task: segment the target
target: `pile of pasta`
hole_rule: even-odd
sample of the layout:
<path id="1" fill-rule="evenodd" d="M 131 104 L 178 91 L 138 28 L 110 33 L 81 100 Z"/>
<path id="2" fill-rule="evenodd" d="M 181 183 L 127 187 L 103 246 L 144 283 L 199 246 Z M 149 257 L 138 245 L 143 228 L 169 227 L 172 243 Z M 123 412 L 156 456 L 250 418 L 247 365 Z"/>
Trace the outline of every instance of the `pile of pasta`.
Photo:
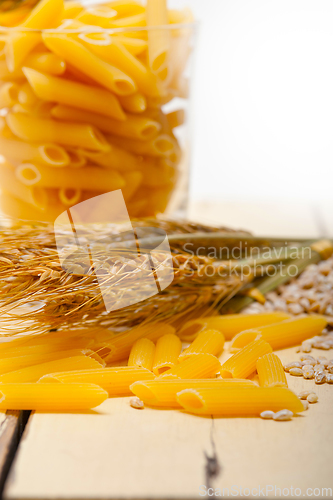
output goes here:
<path id="1" fill-rule="evenodd" d="M 0 108 L 2 108 L 0 128 L 0 153 L 3 157 L 0 167 L 1 206 L 3 211 L 12 217 L 53 222 L 59 214 L 75 204 L 110 191 L 121 189 L 130 215 L 138 217 L 164 212 L 179 180 L 183 153 L 174 129 L 183 125 L 188 94 L 187 63 L 190 54 L 193 31 L 193 19 L 190 10 L 167 10 L 166 0 L 147 0 L 146 7 L 136 0 L 116 0 L 86 8 L 75 0 L 42 0 L 30 9 L 25 2 L 9 12 L 0 13 Z"/>
<path id="2" fill-rule="evenodd" d="M 188 322 L 177 333 L 172 326 L 162 323 L 138 326 L 124 333 L 115 333 L 101 327 L 93 329 L 57 331 L 38 337 L 21 338 L 0 344 L 0 409 L 38 410 L 45 411 L 76 411 L 94 408 L 110 397 L 136 395 L 145 406 L 180 409 L 198 415 L 235 416 L 259 416 L 262 412 L 287 410 L 295 414 L 304 410 L 304 405 L 297 395 L 289 389 L 281 360 L 272 350 L 291 346 L 320 333 L 327 325 L 323 316 L 292 317 L 284 313 L 275 312 L 252 315 L 232 315 L 216 316 Z M 235 353 L 222 364 L 219 359 L 226 341 L 231 339 Z M 190 336 L 193 341 L 184 348 L 184 343 Z M 253 378 L 256 373 L 259 383 Z"/>

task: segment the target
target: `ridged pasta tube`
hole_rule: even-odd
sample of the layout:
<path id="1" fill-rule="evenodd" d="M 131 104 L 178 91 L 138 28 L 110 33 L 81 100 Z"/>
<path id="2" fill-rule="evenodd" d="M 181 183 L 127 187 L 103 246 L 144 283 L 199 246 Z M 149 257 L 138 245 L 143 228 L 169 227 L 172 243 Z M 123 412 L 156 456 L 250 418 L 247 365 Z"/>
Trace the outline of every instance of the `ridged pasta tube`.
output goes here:
<path id="1" fill-rule="evenodd" d="M 45 210 L 48 204 L 48 198 L 46 193 L 43 188 L 35 187 L 29 187 L 25 185 L 18 181 L 16 177 L 13 169 L 9 166 L 4 164 L 0 164 L 0 182 L 1 188 L 5 190 L 9 193 L 21 200 L 34 206 L 41 210 Z"/>
<path id="2" fill-rule="evenodd" d="M 280 359 L 276 354 L 272 353 L 268 353 L 257 360 L 256 366 L 259 378 L 260 386 L 265 387 L 288 387 L 286 376 L 284 370 L 282 363 Z"/>
<path id="3" fill-rule="evenodd" d="M 221 365 L 218 359 L 214 356 L 210 354 L 196 354 L 178 364 L 158 377 L 159 380 L 172 379 L 188 379 L 195 378 L 193 379 L 206 378 L 214 378 L 221 368 Z"/>
<path id="4" fill-rule="evenodd" d="M 178 363 L 178 357 L 181 351 L 182 346 L 179 337 L 173 334 L 168 334 L 159 338 L 156 344 L 156 348 L 153 363 L 153 371 L 157 376 L 162 374 L 166 371 L 170 369 Z"/>
<path id="5" fill-rule="evenodd" d="M 144 368 L 148 370 L 152 371 L 155 350 L 155 346 L 153 342 L 147 338 L 143 338 L 137 340 L 133 345 L 131 349 L 129 358 L 128 362 L 128 366 L 134 366 Z"/>
<path id="6" fill-rule="evenodd" d="M 256 363 L 258 358 L 268 353 L 272 352 L 272 348 L 268 343 L 261 339 L 252 342 L 237 353 L 232 356 L 221 366 L 221 378 L 245 378 L 252 374 L 256 369 Z"/>
<path id="7" fill-rule="evenodd" d="M 182 352 L 179 356 L 179 361 L 185 360 L 191 356 L 202 353 L 212 354 L 218 357 L 222 352 L 225 341 L 223 334 L 217 330 L 203 330 L 197 337 L 191 344 L 191 345 Z"/>

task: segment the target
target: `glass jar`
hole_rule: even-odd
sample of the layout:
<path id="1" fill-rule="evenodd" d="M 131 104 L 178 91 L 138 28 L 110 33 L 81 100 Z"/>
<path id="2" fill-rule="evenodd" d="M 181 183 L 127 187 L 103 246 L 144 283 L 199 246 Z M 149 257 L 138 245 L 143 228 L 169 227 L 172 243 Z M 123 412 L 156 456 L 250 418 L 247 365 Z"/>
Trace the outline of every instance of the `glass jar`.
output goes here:
<path id="1" fill-rule="evenodd" d="M 188 115 L 190 68 L 196 26 L 189 10 L 167 10 L 163 1 L 148 2 L 147 7 L 134 0 L 119 0 L 87 6 L 76 1 L 42 0 L 35 5 L 14 0 L 7 11 L 0 11 L 0 104 L 1 110 L 0 153 L 3 158 L 0 165 L 1 211 L 12 218 L 54 222 L 59 215 L 75 205 L 102 194 L 121 190 L 130 217 L 154 216 L 159 213 L 175 213 L 186 208 L 189 167 Z"/>

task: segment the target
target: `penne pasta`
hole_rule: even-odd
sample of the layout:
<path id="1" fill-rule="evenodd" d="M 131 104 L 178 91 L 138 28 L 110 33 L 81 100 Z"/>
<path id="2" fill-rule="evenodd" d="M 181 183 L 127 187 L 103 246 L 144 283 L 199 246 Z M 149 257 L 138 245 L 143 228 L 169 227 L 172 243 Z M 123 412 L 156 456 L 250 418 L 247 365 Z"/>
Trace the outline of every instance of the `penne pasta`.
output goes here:
<path id="1" fill-rule="evenodd" d="M 71 357 L 75 357 L 85 355 L 90 357 L 90 355 L 94 356 L 93 351 L 82 350 L 78 349 L 74 349 L 70 350 L 52 352 L 45 354 L 31 354 L 23 355 L 16 357 L 0 358 L 0 374 L 2 374 L 19 370 L 36 365 L 52 361 Z"/>
<path id="2" fill-rule="evenodd" d="M 135 93 L 137 89 L 136 84 L 132 78 L 116 67 L 113 66 L 104 61 L 91 52 L 83 45 L 77 41 L 65 35 L 56 35 L 43 33 L 43 40 L 47 48 L 86 75 L 99 83 L 103 87 L 118 95 L 129 95 Z"/>
<path id="3" fill-rule="evenodd" d="M 169 333 L 174 333 L 174 328 L 168 324 L 160 323 L 152 323 L 146 325 L 135 327 L 127 331 L 113 336 L 107 344 L 108 353 L 106 357 L 104 358 L 107 363 L 123 360 L 129 356 L 132 345 L 138 339 L 145 337 L 154 342 L 158 340 L 159 337 Z"/>
<path id="4" fill-rule="evenodd" d="M 42 363 L 6 373 L 0 375 L 0 384 L 7 383 L 27 383 L 36 382 L 44 375 L 59 371 L 68 371 L 82 369 L 94 369 L 101 368 L 101 364 L 96 360 L 84 355 L 83 355 L 59 359 Z"/>
<path id="5" fill-rule="evenodd" d="M 116 39 L 105 33 L 83 33 L 78 36 L 88 51 L 92 51 L 96 55 L 108 63 L 118 67 L 135 81 L 139 90 L 142 94 L 155 96 L 160 94 L 161 90 L 156 76 L 141 62 L 126 49 L 124 45 L 120 44 Z"/>
<path id="6" fill-rule="evenodd" d="M 230 349 L 235 351 L 242 348 L 259 336 L 271 345 L 272 349 L 275 350 L 293 346 L 298 344 L 307 339 L 320 334 L 327 324 L 327 321 L 324 316 L 316 315 L 310 315 L 310 316 L 290 318 L 279 323 L 264 326 L 251 330 L 241 332 L 234 337 L 230 345 Z"/>
<path id="7" fill-rule="evenodd" d="M 191 356 L 198 354 L 205 353 L 212 354 L 218 357 L 222 352 L 225 341 L 223 334 L 217 330 L 204 330 L 199 334 L 189 347 L 184 350 L 179 356 L 179 361 L 185 360 Z"/>
<path id="8" fill-rule="evenodd" d="M 108 152 L 94 152 L 86 150 L 80 149 L 77 153 L 83 157 L 83 158 L 87 158 L 98 165 L 109 169 L 121 170 L 123 175 L 127 172 L 132 171 L 138 168 L 138 159 L 132 154 L 122 149 L 112 145 L 110 148 Z"/>
<path id="9" fill-rule="evenodd" d="M 43 187 L 54 187 L 70 189 L 72 188 L 111 191 L 122 188 L 125 184 L 124 180 L 117 171 L 103 169 L 96 166 L 87 166 L 81 167 L 80 172 L 82 175 L 78 176 L 76 168 L 56 169 L 49 167 L 28 163 L 24 163 L 15 168 L 15 174 L 17 179 L 24 184 L 28 186 Z"/>
<path id="10" fill-rule="evenodd" d="M 232 356 L 224 363 L 222 365 L 220 374 L 222 378 L 246 378 L 252 374 L 255 371 L 258 358 L 268 353 L 272 352 L 272 348 L 268 343 L 261 339 L 257 339 L 249 344 L 237 353 Z"/>
<path id="11" fill-rule="evenodd" d="M 136 341 L 133 345 L 131 349 L 128 362 L 128 366 L 135 367 L 139 367 L 144 368 L 150 371 L 152 371 L 155 350 L 155 346 L 153 342 L 146 338 L 141 338 Z"/>
<path id="12" fill-rule="evenodd" d="M 260 386 L 265 387 L 288 387 L 286 376 L 284 370 L 282 363 L 280 359 L 276 354 L 272 353 L 268 353 L 258 359 L 256 365 L 257 371 L 258 373 Z"/>
<path id="13" fill-rule="evenodd" d="M 66 148 L 66 152 L 69 157 L 69 166 L 73 168 L 79 168 L 85 165 L 86 165 L 87 161 L 85 155 L 81 152 L 83 151 L 73 148 Z M 92 151 L 91 154 L 95 154 Z"/>
<path id="14" fill-rule="evenodd" d="M 67 206 L 72 206 L 76 204 L 81 200 L 82 196 L 82 190 L 77 188 L 60 188 L 58 192 L 59 199 L 61 203 Z"/>
<path id="15" fill-rule="evenodd" d="M 175 139 L 169 135 L 165 134 L 161 134 L 151 140 L 144 141 L 142 140 L 134 139 L 130 141 L 123 137 L 117 137 L 114 135 L 108 135 L 107 138 L 110 143 L 121 148 L 126 149 L 134 154 L 147 156 L 160 157 L 167 157 L 173 154 L 178 152 L 179 147 Z"/>
<path id="16" fill-rule="evenodd" d="M 76 0 L 67 0 L 64 4 L 63 18 L 67 20 L 75 18 L 82 12 L 84 8 L 81 2 L 80 2 Z"/>
<path id="17" fill-rule="evenodd" d="M 125 17 L 131 15 L 135 15 L 140 14 L 145 12 L 145 8 L 142 4 L 141 2 L 134 0 L 114 0 L 108 3 L 109 8 L 116 11 L 119 17 Z"/>
<path id="18" fill-rule="evenodd" d="M 95 151 L 108 151 L 110 148 L 103 135 L 97 129 L 85 124 L 81 124 L 58 122 L 52 120 L 28 116 L 23 113 L 9 113 L 6 117 L 7 123 L 13 134 L 23 140 L 30 142 L 51 143 L 55 142 L 64 145 L 77 147 Z"/>
<path id="19" fill-rule="evenodd" d="M 81 411 L 90 409 L 98 406 L 107 399 L 108 395 L 101 387 L 91 384 L 54 384 L 15 383 L 11 384 L 1 384 L 0 395 L 0 409 L 5 410 L 9 409 L 14 410 L 57 411 Z"/>
<path id="20" fill-rule="evenodd" d="M 143 140 L 148 140 L 156 136 L 161 129 L 161 125 L 157 122 L 146 117 L 131 115 L 127 115 L 125 121 L 120 122 L 111 118 L 90 112 L 84 111 L 66 106 L 59 105 L 53 109 L 52 114 L 57 118 L 64 120 L 87 123 L 91 124 L 103 132 L 119 136 Z"/>
<path id="21" fill-rule="evenodd" d="M 221 368 L 221 365 L 218 359 L 214 356 L 210 354 L 196 354 L 176 365 L 158 377 L 159 380 L 170 379 L 185 379 L 214 378 Z"/>
<path id="22" fill-rule="evenodd" d="M 0 24 L 1 26 L 12 27 L 16 26 L 24 21 L 27 16 L 28 16 L 30 12 L 30 8 L 24 5 L 20 7 L 19 8 L 7 10 L 3 12 L 0 13 Z"/>
<path id="23" fill-rule="evenodd" d="M 280 322 L 290 318 L 290 315 L 282 312 L 267 312 L 269 313 L 249 314 L 235 314 L 216 316 L 203 317 L 186 322 L 179 331 L 178 334 L 183 341 L 191 341 L 197 336 L 199 332 L 205 329 L 215 329 L 222 332 L 226 340 L 230 340 L 237 334 L 246 329 L 252 328 L 256 328 L 260 326 L 267 325 Z"/>
<path id="24" fill-rule="evenodd" d="M 22 32 L 14 32 L 9 34 L 7 38 L 5 50 L 6 62 L 9 71 L 12 72 L 16 71 L 20 69 L 24 61 L 33 50 L 41 41 L 41 36 L 39 33 L 29 32 Z"/>
<path id="25" fill-rule="evenodd" d="M 132 15 L 125 17 L 121 17 L 120 19 L 116 19 L 111 21 L 109 27 L 111 28 L 115 28 L 142 27 L 146 26 L 146 16 L 144 12 L 138 14 Z"/>
<path id="26" fill-rule="evenodd" d="M 153 361 L 153 371 L 157 376 L 161 375 L 168 370 L 174 367 L 178 362 L 178 357 L 181 351 L 182 345 L 179 337 L 174 334 L 168 334 L 161 337 L 157 340 L 155 353 Z"/>
<path id="27" fill-rule="evenodd" d="M 124 110 L 130 113 L 141 113 L 145 111 L 147 107 L 147 103 L 146 99 L 144 95 L 139 93 L 135 93 L 135 94 L 128 96 L 119 96 L 119 101 Z"/>
<path id="28" fill-rule="evenodd" d="M 31 107 L 35 106 L 39 101 L 38 97 L 36 95 L 27 81 L 21 87 L 18 94 L 18 101 L 23 105 L 28 107 L 28 109 Z"/>
<path id="29" fill-rule="evenodd" d="M 143 177 L 142 184 L 150 188 L 160 188 L 175 182 L 176 180 L 177 174 L 175 166 L 171 164 L 166 158 L 158 159 L 146 157 L 143 160 L 140 165 L 141 172 Z"/>
<path id="30" fill-rule="evenodd" d="M 179 109 L 174 111 L 167 114 L 167 118 L 169 126 L 172 129 L 176 128 L 183 125 L 185 121 L 185 113 L 184 109 Z"/>
<path id="31" fill-rule="evenodd" d="M 45 73 L 52 75 L 61 75 L 65 72 L 66 68 L 66 64 L 64 60 L 60 58 L 56 55 L 46 51 L 44 52 L 33 52 L 25 59 L 24 64 L 27 67 L 40 72 Z"/>
<path id="32" fill-rule="evenodd" d="M 21 86 L 18 83 L 14 82 L 6 82 L 1 86 L 0 91 L 0 103 L 1 107 L 10 107 L 14 105 L 19 102 L 19 94 Z"/>
<path id="33" fill-rule="evenodd" d="M 100 5 L 101 6 L 90 7 L 82 11 L 76 18 L 79 22 L 90 25 L 93 25 L 105 28 L 109 28 L 110 24 L 110 20 L 111 20 L 117 16 L 117 12 L 113 10 L 106 6 Z"/>
<path id="34" fill-rule="evenodd" d="M 170 48 L 170 32 L 167 30 L 155 29 L 154 31 L 153 27 L 158 26 L 165 26 L 169 23 L 167 7 L 167 3 L 166 0 L 147 0 L 146 16 L 147 20 L 147 26 L 150 28 L 148 32 L 148 50 L 149 64 L 153 72 L 159 73 L 165 68 L 168 63 L 168 56 Z"/>
<path id="35" fill-rule="evenodd" d="M 246 379 L 184 379 L 166 380 L 158 379 L 160 380 L 138 381 L 130 385 L 130 390 L 146 404 L 150 406 L 169 407 L 175 407 L 179 409 L 180 405 L 177 401 L 177 394 L 184 389 L 193 389 L 210 388 L 214 389 L 227 387 L 230 386 L 235 388 L 239 386 L 248 386 L 252 387 L 257 385 L 253 381 Z"/>
<path id="36" fill-rule="evenodd" d="M 126 184 L 125 185 L 122 189 L 123 196 L 126 203 L 131 200 L 138 189 L 142 182 L 142 177 L 143 179 L 142 173 L 138 171 L 129 171 L 131 172 L 126 172 L 122 173 L 122 177 L 123 177 Z"/>
<path id="37" fill-rule="evenodd" d="M 115 41 L 119 43 L 132 54 L 132 55 L 137 56 L 141 54 L 145 51 L 147 50 L 147 43 L 145 40 L 132 38 L 127 37 L 120 34 L 115 34 L 117 35 L 112 35 L 112 37 Z"/>
<path id="38" fill-rule="evenodd" d="M 21 200 L 10 194 L 4 189 L 2 189 L 0 200 L 0 208 L 3 213 L 14 219 L 22 220 L 46 222 L 55 221 L 58 216 L 64 211 L 66 207 L 59 205 L 58 206 L 48 205 L 47 210 L 41 210 Z"/>
<path id="39" fill-rule="evenodd" d="M 117 99 L 113 94 L 106 90 L 57 77 L 41 73 L 29 68 L 23 68 L 23 71 L 29 82 L 35 94 L 41 99 L 51 102 L 55 102 L 67 105 L 73 106 L 71 121 L 76 121 L 75 112 L 80 113 L 82 109 L 90 112 L 97 113 L 104 115 L 106 122 L 112 117 L 118 126 L 120 120 L 125 120 L 125 115 Z M 77 120 L 93 124 L 93 121 L 86 118 L 85 120 Z M 79 110 L 74 109 L 79 107 Z"/>
<path id="40" fill-rule="evenodd" d="M 38 145 L 26 143 L 15 139 L 11 139 L 0 136 L 0 145 L 1 153 L 15 166 L 22 163 L 24 161 L 34 161 L 46 165 L 56 167 L 62 167 L 68 165 L 70 162 L 70 157 L 64 148 L 56 144 L 44 144 Z"/>
<path id="41" fill-rule="evenodd" d="M 14 170 L 7 165 L 1 163 L 0 168 L 0 182 L 1 188 L 6 190 L 6 191 L 24 202 L 32 205 L 37 208 L 44 211 L 47 206 L 48 202 L 47 194 L 43 188 L 35 187 L 29 187 L 23 184 L 18 181 L 15 175 Z"/>
<path id="42" fill-rule="evenodd" d="M 89 383 L 95 384 L 103 388 L 111 396 L 128 395 L 132 394 L 130 387 L 134 382 L 141 380 L 150 380 L 154 379 L 153 373 L 146 368 L 125 366 L 117 367 L 98 369 L 78 370 L 51 374 L 42 377 L 38 382 L 42 385 L 52 383 L 60 383 L 65 384 L 74 383 L 78 384 Z"/>
<path id="43" fill-rule="evenodd" d="M 213 389 L 208 388 L 192 389 L 186 389 L 177 393 L 177 402 L 188 412 L 200 415 L 227 416 L 259 416 L 262 411 L 269 410 L 276 412 L 286 408 L 294 413 L 302 412 L 304 409 L 302 402 L 293 392 L 286 388 L 277 387 L 273 388 L 248 387 L 241 386 L 233 387 L 228 387 Z"/>

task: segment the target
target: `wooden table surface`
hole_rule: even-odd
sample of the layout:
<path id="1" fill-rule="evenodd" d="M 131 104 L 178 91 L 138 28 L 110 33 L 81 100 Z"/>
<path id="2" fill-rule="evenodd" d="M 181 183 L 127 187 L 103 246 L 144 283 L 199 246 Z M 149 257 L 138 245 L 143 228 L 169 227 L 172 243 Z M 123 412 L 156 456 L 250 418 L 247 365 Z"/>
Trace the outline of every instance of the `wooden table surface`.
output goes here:
<path id="1" fill-rule="evenodd" d="M 9 500 L 38 499 L 166 499 L 201 498 L 205 487 L 217 489 L 227 498 L 242 496 L 265 496 L 269 498 L 293 498 L 297 495 L 305 497 L 333 498 L 333 434 L 332 430 L 333 402 L 333 385 L 315 386 L 314 382 L 287 375 L 291 388 L 297 392 L 313 387 L 319 396 L 319 403 L 310 406 L 307 412 L 289 422 L 266 421 L 256 418 L 201 418 L 173 410 L 157 410 L 146 408 L 142 411 L 130 408 L 129 398 L 111 398 L 95 411 L 77 414 L 35 413 L 31 415 L 22 437 L 4 487 L 4 499 Z M 272 204 L 268 206 L 244 206 L 236 215 L 231 204 L 218 204 L 213 207 L 203 203 L 191 206 L 190 215 L 192 219 L 215 222 L 252 230 L 257 234 L 293 235 L 306 237 L 333 236 L 333 222 L 329 216 L 329 207 L 282 207 Z M 3 482 L 20 434 L 19 416 L 0 414 L 0 462 Z M 283 362 L 299 359 L 294 348 L 278 352 Z M 324 351 L 313 350 L 313 356 L 322 355 Z M 329 351 L 324 354 L 333 359 L 333 352 Z M 229 355 L 226 351 L 220 359 L 224 359 Z"/>

